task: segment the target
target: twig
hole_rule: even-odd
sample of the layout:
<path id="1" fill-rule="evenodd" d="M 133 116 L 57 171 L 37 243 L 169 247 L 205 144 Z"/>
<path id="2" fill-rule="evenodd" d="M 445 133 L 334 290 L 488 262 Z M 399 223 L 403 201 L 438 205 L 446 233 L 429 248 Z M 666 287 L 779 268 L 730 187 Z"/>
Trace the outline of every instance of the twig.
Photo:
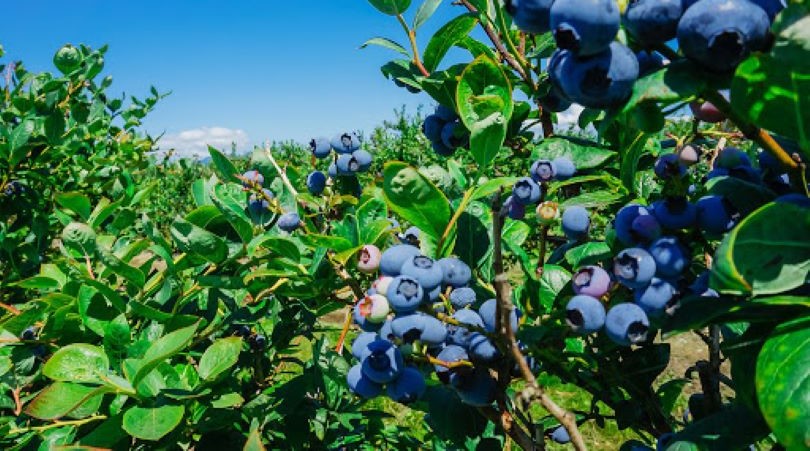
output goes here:
<path id="1" fill-rule="evenodd" d="M 501 412 L 491 407 L 487 407 L 485 408 L 479 408 L 479 412 L 485 417 L 494 423 L 500 425 L 507 434 L 513 440 L 524 450 L 534 450 L 538 448 L 533 439 L 521 428 L 514 423 L 509 412 Z"/>
<path id="2" fill-rule="evenodd" d="M 574 447 L 577 451 L 586 450 L 587 448 L 577 426 L 575 416 L 558 405 L 547 395 L 543 387 L 538 383 L 518 345 L 515 334 L 511 327 L 510 316 L 514 308 L 511 298 L 511 287 L 505 273 L 501 244 L 501 232 L 503 225 L 503 219 L 500 213 L 501 205 L 501 192 L 496 195 L 493 205 L 493 269 L 495 273 L 494 283 L 496 292 L 496 328 L 506 337 L 509 350 L 518 366 L 527 386 L 520 395 L 521 400 L 527 405 L 534 399 L 539 400 L 541 404 L 568 432 Z"/>
<path id="3" fill-rule="evenodd" d="M 0 308 L 2 308 L 6 310 L 12 314 L 16 316 L 21 314 L 21 311 L 15 307 L 11 305 L 1 302 L 0 303 Z"/>
<path id="4" fill-rule="evenodd" d="M 351 305 L 347 306 L 347 310 L 340 336 L 339 337 L 335 349 L 337 353 L 342 353 L 348 331 L 352 322 L 352 316 L 354 304 L 360 300 L 365 298 L 365 294 L 358 282 L 348 272 L 343 265 L 333 259 L 331 253 L 328 258 L 338 276 L 347 283 L 347 284 L 351 289 L 355 297 L 355 302 Z"/>
<path id="5" fill-rule="evenodd" d="M 79 426 L 93 422 L 107 419 L 107 416 L 103 415 L 97 415 L 85 419 L 70 421 L 56 421 L 51 424 L 40 426 L 24 428 L 14 428 L 8 431 L 8 434 L 18 434 L 28 432 L 40 432 L 55 428 L 67 426 Z"/>
<path id="6" fill-rule="evenodd" d="M 409 27 L 405 21 L 401 13 L 396 15 L 397 19 L 404 30 L 408 36 L 409 41 L 412 49 L 413 55 L 413 62 L 422 74 L 423 76 L 428 77 L 430 76 L 430 72 L 426 69 L 422 62 L 420 57 L 420 53 L 416 41 L 416 32 Z"/>
<path id="7" fill-rule="evenodd" d="M 20 397 L 20 393 L 22 389 L 21 387 L 18 387 L 14 389 L 13 388 L 12 393 L 13 399 L 15 404 L 14 415 L 18 416 L 22 413 L 23 407 Z"/>

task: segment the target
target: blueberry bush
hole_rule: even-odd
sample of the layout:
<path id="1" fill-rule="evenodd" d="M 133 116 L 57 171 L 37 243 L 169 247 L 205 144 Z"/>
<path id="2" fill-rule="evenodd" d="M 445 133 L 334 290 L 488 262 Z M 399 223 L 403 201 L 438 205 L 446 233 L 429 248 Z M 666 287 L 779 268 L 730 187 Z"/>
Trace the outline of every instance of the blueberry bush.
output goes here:
<path id="1" fill-rule="evenodd" d="M 810 449 L 810 208 L 808 168 L 810 124 L 803 113 L 807 92 L 810 4 L 775 0 L 460 0 L 442 5 L 441 0 L 369 0 L 370 5 L 402 26 L 408 45 L 386 36 L 368 40 L 401 55 L 381 68 L 395 85 L 431 99 L 436 108 L 417 120 L 403 115 L 368 136 L 349 130 L 314 138 L 304 145 L 269 144 L 240 159 L 210 148 L 211 166 L 155 160 L 153 139 L 139 131 L 140 121 L 163 96 L 154 88 L 147 100 L 107 98 L 110 77 L 99 80 L 105 49 L 64 46 L 53 59 L 60 74 L 31 74 L 19 63 L 6 63 L 0 115 L 0 446 L 5 449 L 418 449 L 546 449 L 568 444 L 576 449 L 669 450 Z M 672 340 L 694 336 L 705 354 L 680 375 L 665 371 L 678 356 Z M 439 7 L 459 11 L 419 48 L 420 30 Z M 589 443 L 585 428 L 622 430 L 606 444 Z M 562 396 L 554 380 L 578 388 L 585 401 Z M 562 122 L 574 110 L 578 132 Z M 172 197 L 192 206 L 173 209 Z M 700 390 L 685 393 L 692 378 Z"/>

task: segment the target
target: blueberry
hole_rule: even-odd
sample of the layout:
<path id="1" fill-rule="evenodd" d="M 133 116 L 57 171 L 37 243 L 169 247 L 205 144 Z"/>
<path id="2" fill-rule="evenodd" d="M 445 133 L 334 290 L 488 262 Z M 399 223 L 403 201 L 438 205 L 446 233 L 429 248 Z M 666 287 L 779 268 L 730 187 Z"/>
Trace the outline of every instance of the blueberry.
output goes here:
<path id="1" fill-rule="evenodd" d="M 451 148 L 446 146 L 441 140 L 432 143 L 432 148 L 436 153 L 437 155 L 442 156 L 451 156 L 455 153 L 455 148 Z"/>
<path id="2" fill-rule="evenodd" d="M 648 251 L 655 261 L 656 265 L 656 272 L 659 277 L 666 278 L 674 278 L 679 276 L 688 268 L 691 258 L 689 251 L 674 237 L 663 237 L 653 242 Z"/>
<path id="3" fill-rule="evenodd" d="M 753 51 L 763 48 L 767 40 L 770 22 L 764 10 L 748 0 L 700 0 L 686 10 L 678 25 L 677 36 L 681 51 L 689 58 L 711 70 L 719 72 L 730 72 Z"/>
<path id="4" fill-rule="evenodd" d="M 435 143 L 436 142 L 441 141 L 441 132 L 446 122 L 438 116 L 434 114 L 426 117 L 422 125 L 422 131 L 424 135 L 428 138 L 428 140 Z"/>
<path id="5" fill-rule="evenodd" d="M 370 343 L 378 339 L 377 333 L 371 332 L 363 332 L 357 336 L 351 344 L 351 348 L 352 354 L 356 359 L 361 360 L 364 352 L 367 352 L 368 346 Z"/>
<path id="6" fill-rule="evenodd" d="M 298 214 L 294 212 L 282 214 L 278 220 L 277 224 L 280 229 L 287 232 L 292 232 L 299 228 L 301 224 L 301 220 Z"/>
<path id="7" fill-rule="evenodd" d="M 554 442 L 560 444 L 567 444 L 571 441 L 570 436 L 568 432 L 564 426 L 559 426 L 552 432 L 551 437 Z"/>
<path id="8" fill-rule="evenodd" d="M 433 346 L 441 345 L 447 340 L 448 334 L 448 330 L 441 321 L 433 317 L 420 312 L 416 312 L 408 314 L 401 314 L 392 320 L 391 325 L 391 331 L 394 336 L 406 343 L 411 343 L 418 340 L 425 344 Z"/>
<path id="9" fill-rule="evenodd" d="M 772 23 L 778 13 L 785 8 L 784 0 L 748 0 L 760 7 L 765 11 L 769 19 Z"/>
<path id="10" fill-rule="evenodd" d="M 352 153 L 353 160 L 357 163 L 358 167 L 358 172 L 365 172 L 369 170 L 372 164 L 373 160 L 372 155 L 368 152 L 364 150 L 357 150 Z"/>
<path id="11" fill-rule="evenodd" d="M 454 308 L 461 309 L 471 305 L 476 302 L 476 295 L 475 291 L 471 288 L 467 287 L 461 287 L 453 290 L 450 294 L 449 299 Z"/>
<path id="12" fill-rule="evenodd" d="M 588 212 L 584 207 L 578 206 L 573 206 L 565 209 L 562 215 L 562 228 L 564 233 L 570 240 L 579 241 L 585 239 L 588 235 L 590 228 L 590 216 Z"/>
<path id="13" fill-rule="evenodd" d="M 676 293 L 675 287 L 667 281 L 657 278 L 653 278 L 647 287 L 635 291 L 635 303 L 643 309 L 649 316 L 656 317 L 660 317 L 670 305 Z"/>
<path id="14" fill-rule="evenodd" d="M 262 350 L 266 346 L 267 342 L 265 335 L 257 334 L 259 335 L 251 336 L 248 341 L 252 349 L 257 350 Z"/>
<path id="15" fill-rule="evenodd" d="M 440 353 L 435 357 L 439 360 L 446 363 L 456 363 L 460 361 L 470 360 L 467 351 L 461 346 L 451 344 L 442 349 Z M 439 364 L 434 364 L 434 368 L 437 375 L 442 382 L 447 383 L 449 380 L 449 375 L 451 369 Z"/>
<path id="16" fill-rule="evenodd" d="M 358 257 L 358 271 L 368 274 L 373 273 L 379 268 L 381 259 L 381 251 L 374 245 L 364 245 L 359 252 Z"/>
<path id="17" fill-rule="evenodd" d="M 457 288 L 464 287 L 470 282 L 472 275 L 471 268 L 464 262 L 457 258 L 449 257 L 438 260 L 437 263 L 442 271 L 443 277 L 442 281 L 443 285 Z"/>
<path id="18" fill-rule="evenodd" d="M 697 215 L 697 210 L 696 206 L 684 198 L 669 198 L 664 200 L 657 201 L 651 205 L 652 211 L 661 226 L 666 229 L 674 230 L 690 228 L 696 223 Z"/>
<path id="19" fill-rule="evenodd" d="M 636 243 L 648 243 L 655 240 L 662 235 L 662 231 L 661 227 L 655 216 L 648 214 L 637 217 L 631 224 L 631 234 Z"/>
<path id="20" fill-rule="evenodd" d="M 654 167 L 654 171 L 657 177 L 663 180 L 667 180 L 675 178 L 681 178 L 685 176 L 687 171 L 686 166 L 681 163 L 678 155 L 670 153 L 671 154 L 666 154 L 658 158 Z"/>
<path id="21" fill-rule="evenodd" d="M 453 325 L 447 325 L 449 343 L 465 347 L 469 346 L 470 337 L 476 332 L 467 328 L 468 327 Z M 480 328 L 485 328 L 484 323 L 480 315 L 474 311 L 469 309 L 460 309 L 456 311 L 452 317 L 459 322 L 466 325 L 476 326 Z"/>
<path id="22" fill-rule="evenodd" d="M 723 196 L 705 196 L 698 200 L 697 204 L 697 221 L 698 225 L 702 230 L 711 235 L 719 235 L 728 231 L 734 226 L 734 210 L 730 203 Z"/>
<path id="23" fill-rule="evenodd" d="M 782 174 L 784 170 L 782 163 L 775 157 L 769 152 L 764 151 L 760 151 L 757 156 L 760 169 L 766 172 L 773 174 Z"/>
<path id="24" fill-rule="evenodd" d="M 513 196 L 510 195 L 504 203 L 503 208 L 507 211 L 508 217 L 514 220 L 521 220 L 525 218 L 526 210 L 525 204 L 515 200 Z"/>
<path id="25" fill-rule="evenodd" d="M 730 175 L 730 173 L 728 169 L 718 167 L 713 169 L 708 173 L 707 172 L 706 180 L 710 180 L 717 177 L 726 177 Z"/>
<path id="26" fill-rule="evenodd" d="M 500 352 L 491 340 L 486 336 L 480 333 L 473 333 L 470 337 L 468 345 L 470 358 L 475 362 L 490 363 L 500 358 L 501 356 Z"/>
<path id="27" fill-rule="evenodd" d="M 729 170 L 742 166 L 751 166 L 751 161 L 747 154 L 742 150 L 732 147 L 726 147 L 719 152 L 714 162 L 715 168 L 723 168 Z"/>
<path id="28" fill-rule="evenodd" d="M 28 327 L 23 331 L 21 335 L 21 339 L 26 341 L 35 340 L 36 336 L 35 329 L 32 327 Z"/>
<path id="29" fill-rule="evenodd" d="M 422 254 L 418 247 L 406 244 L 401 244 L 390 247 L 382 253 L 380 264 L 381 275 L 393 277 L 399 275 L 402 267 L 406 260 Z"/>
<path id="30" fill-rule="evenodd" d="M 608 292 L 610 286 L 611 280 L 607 271 L 598 266 L 586 266 L 579 269 L 572 277 L 572 289 L 576 294 L 592 296 L 598 299 Z"/>
<path id="31" fill-rule="evenodd" d="M 611 308 L 606 315 L 605 328 L 608 337 L 618 345 L 628 346 L 639 343 L 646 340 L 649 327 L 649 320 L 646 314 L 642 308 L 632 303 L 620 303 Z"/>
<path id="32" fill-rule="evenodd" d="M 256 185 L 261 186 L 264 184 L 264 176 L 257 170 L 251 170 L 242 174 L 242 184 L 244 188 L 249 189 Z"/>
<path id="33" fill-rule="evenodd" d="M 564 111 L 570 108 L 572 104 L 570 100 L 566 99 L 559 89 L 555 87 L 552 87 L 547 94 L 540 99 L 539 102 L 542 108 L 547 111 L 559 113 Z"/>
<path id="34" fill-rule="evenodd" d="M 551 7 L 550 14 L 550 25 L 558 48 L 570 50 L 582 56 L 594 55 L 603 51 L 609 46 L 616 36 L 620 27 L 620 14 L 618 6 L 614 0 L 556 0 Z"/>
<path id="35" fill-rule="evenodd" d="M 579 295 L 572 298 L 568 303 L 566 307 L 566 321 L 575 333 L 587 334 L 596 332 L 604 326 L 606 313 L 604 307 L 600 301 L 594 297 L 586 295 Z"/>
<path id="36" fill-rule="evenodd" d="M 713 104 L 709 102 L 696 102 L 698 101 L 689 103 L 690 109 L 694 117 L 700 121 L 711 123 L 718 123 L 726 120 L 726 116 Z"/>
<path id="37" fill-rule="evenodd" d="M 378 384 L 374 382 L 364 375 L 361 368 L 361 364 L 357 364 L 350 369 L 347 375 L 347 383 L 352 392 L 361 397 L 366 399 L 373 398 L 380 395 L 383 389 L 382 385 Z"/>
<path id="38" fill-rule="evenodd" d="M 443 128 L 441 134 L 441 140 L 445 147 L 454 150 L 457 148 L 462 147 L 466 144 L 466 137 L 464 136 L 463 129 L 458 122 L 452 122 L 446 124 Z"/>
<path id="39" fill-rule="evenodd" d="M 555 0 L 507 0 L 505 3 L 506 10 L 513 16 L 513 23 L 520 29 L 525 32 L 533 34 L 542 34 L 550 31 L 550 9 Z"/>
<path id="40" fill-rule="evenodd" d="M 259 216 L 265 213 L 267 213 L 270 207 L 270 202 L 266 199 L 274 199 L 274 194 L 270 190 L 266 188 L 262 190 L 264 196 L 259 196 L 255 194 L 251 194 L 248 201 L 248 209 L 251 214 L 255 216 Z"/>
<path id="41" fill-rule="evenodd" d="M 372 381 L 381 384 L 385 384 L 394 380 L 401 372 L 404 366 L 404 362 L 401 352 L 390 342 L 386 340 L 378 339 L 368 344 L 368 345 L 362 356 L 362 373 Z"/>
<path id="42" fill-rule="evenodd" d="M 639 65 L 639 78 L 650 74 L 664 67 L 664 58 L 659 53 L 650 51 L 643 51 L 645 50 L 636 53 L 636 57 Z"/>
<path id="43" fill-rule="evenodd" d="M 479 307 L 478 312 L 482 319 L 485 327 L 488 332 L 493 333 L 496 331 L 496 317 L 497 303 L 496 299 L 490 299 L 486 301 Z M 510 323 L 512 331 L 518 331 L 518 319 L 517 312 L 513 310 L 510 315 Z"/>
<path id="44" fill-rule="evenodd" d="M 472 371 L 455 373 L 450 376 L 450 381 L 463 403 L 476 407 L 485 407 L 491 405 L 495 398 L 496 383 L 486 368 L 476 368 Z"/>
<path id="45" fill-rule="evenodd" d="M 336 178 L 338 175 L 337 165 L 334 162 L 329 165 L 327 173 L 330 178 Z"/>
<path id="46" fill-rule="evenodd" d="M 574 163 L 570 158 L 563 156 L 554 159 L 552 163 L 555 169 L 555 178 L 558 180 L 563 181 L 568 179 L 574 176 L 576 172 L 576 167 Z"/>
<path id="47" fill-rule="evenodd" d="M 613 227 L 615 231 L 617 239 L 623 244 L 628 246 L 638 244 L 639 238 L 634 234 L 633 223 L 639 216 L 650 215 L 646 207 L 635 204 L 629 204 L 619 210 L 615 216 L 613 222 Z"/>
<path id="48" fill-rule="evenodd" d="M 649 48 L 666 42 L 676 37 L 678 23 L 683 13 L 682 0 L 637 0 L 629 2 L 622 18 L 623 25 L 641 46 Z"/>
<path id="49" fill-rule="evenodd" d="M 330 145 L 337 152 L 343 154 L 348 154 L 360 149 L 360 138 L 355 132 L 347 132 L 336 136 L 331 140 Z"/>
<path id="50" fill-rule="evenodd" d="M 363 331 L 368 332 L 377 332 L 381 326 L 381 322 L 375 322 L 369 321 L 368 316 L 369 312 L 367 308 L 359 302 L 352 309 L 353 320 Z"/>
<path id="51" fill-rule="evenodd" d="M 614 260 L 613 273 L 618 281 L 629 288 L 634 289 L 642 288 L 650 282 L 656 273 L 656 266 L 655 261 L 651 255 L 645 250 L 640 248 L 629 248 L 620 252 Z"/>
<path id="52" fill-rule="evenodd" d="M 311 153 L 316 157 L 320 159 L 326 158 L 330 155 L 331 151 L 331 145 L 329 139 L 324 137 L 318 137 L 320 138 L 315 138 L 310 141 L 309 146 Z"/>
<path id="53" fill-rule="evenodd" d="M 589 108 L 604 109 L 616 107 L 625 102 L 632 93 L 633 86 L 639 75 L 639 66 L 635 54 L 627 47 L 617 42 L 613 42 L 607 49 L 595 55 L 586 57 L 579 57 L 575 55 L 567 55 L 561 59 L 559 69 L 565 76 L 559 81 L 563 94 L 572 101 Z"/>
<path id="54" fill-rule="evenodd" d="M 404 244 L 408 244 L 418 247 L 421 233 L 420 229 L 414 226 L 411 226 L 398 236 L 399 240 Z"/>
<path id="55" fill-rule="evenodd" d="M 530 177 L 521 178 L 513 185 L 512 196 L 514 200 L 524 205 L 538 203 L 541 196 L 541 186 Z"/>
<path id="56" fill-rule="evenodd" d="M 533 163 L 530 169 L 530 174 L 533 180 L 539 183 L 552 181 L 556 174 L 556 167 L 553 161 L 541 159 Z"/>
<path id="57" fill-rule="evenodd" d="M 387 340 L 393 342 L 396 336 L 393 332 L 393 319 L 387 319 L 381 326 L 378 332 L 377 331 L 377 336 L 381 339 Z"/>
<path id="58" fill-rule="evenodd" d="M 435 110 L 434 114 L 445 122 L 451 122 L 455 121 L 459 118 L 455 111 L 451 108 L 449 108 L 443 105 L 439 104 Z"/>
<path id="59" fill-rule="evenodd" d="M 408 276 L 402 275 L 394 278 L 388 288 L 386 295 L 393 310 L 398 313 L 407 313 L 416 310 L 422 302 L 424 298 L 424 290 L 417 280 Z"/>
<path id="60" fill-rule="evenodd" d="M 231 327 L 233 327 L 234 334 L 237 336 L 243 337 L 247 337 L 251 335 L 251 329 L 250 327 L 246 325 L 241 325 L 235 324 Z"/>
<path id="61" fill-rule="evenodd" d="M 307 188 L 310 193 L 317 196 L 321 194 L 324 190 L 326 186 L 326 182 L 327 178 L 323 172 L 317 171 L 312 171 L 307 177 L 306 182 Z"/>
<path id="62" fill-rule="evenodd" d="M 428 257 L 418 255 L 405 260 L 400 270 L 401 274 L 405 276 L 409 276 L 416 280 L 425 291 L 430 291 L 441 285 L 444 276 L 442 267 L 433 260 Z"/>
<path id="63" fill-rule="evenodd" d="M 360 171 L 360 165 L 358 161 L 353 157 L 351 153 L 346 153 L 338 156 L 335 162 L 337 170 L 337 174 L 340 176 L 344 176 L 353 175 Z"/>
<path id="64" fill-rule="evenodd" d="M 426 389 L 426 384 L 425 379 L 420 371 L 413 367 L 406 367 L 398 377 L 397 379 L 387 385 L 386 389 L 388 397 L 397 402 L 404 404 L 409 404 L 414 402 L 420 398 L 424 393 Z"/>

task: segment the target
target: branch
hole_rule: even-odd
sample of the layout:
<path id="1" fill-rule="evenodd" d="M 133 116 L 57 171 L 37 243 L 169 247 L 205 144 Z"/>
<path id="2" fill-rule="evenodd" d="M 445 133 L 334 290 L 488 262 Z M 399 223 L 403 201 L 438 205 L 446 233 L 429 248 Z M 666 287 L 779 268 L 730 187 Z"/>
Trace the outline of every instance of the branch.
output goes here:
<path id="1" fill-rule="evenodd" d="M 523 450 L 535 450 L 537 447 L 532 437 L 531 437 L 521 428 L 512 421 L 511 416 L 508 412 L 501 412 L 491 407 L 486 407 L 484 408 L 479 408 L 479 412 L 485 417 L 494 423 L 501 426 L 508 436 L 518 444 Z"/>
<path id="2" fill-rule="evenodd" d="M 424 77 L 430 77 L 430 72 L 426 69 L 421 60 L 419 51 L 418 46 L 416 42 L 416 35 L 415 30 L 410 29 L 410 28 L 405 21 L 402 14 L 397 14 L 397 18 L 400 24 L 403 28 L 408 36 L 410 44 L 412 49 L 413 55 L 413 59 L 412 61 L 417 67 Z"/>
<path id="3" fill-rule="evenodd" d="M 539 400 L 542 406 L 564 426 L 568 432 L 574 447 L 577 451 L 587 450 L 587 448 L 577 426 L 575 416 L 558 405 L 547 395 L 543 387 L 538 383 L 518 345 L 515 335 L 515 331 L 511 329 L 510 314 L 515 308 L 511 299 L 512 295 L 510 286 L 504 268 L 501 243 L 502 239 L 501 234 L 503 223 L 503 218 L 500 213 L 501 207 L 501 190 L 496 196 L 492 206 L 494 219 L 493 230 L 493 268 L 495 272 L 495 278 L 494 282 L 497 302 L 496 307 L 496 329 L 506 337 L 509 350 L 520 369 L 522 375 L 528 385 L 520 394 L 521 400 L 527 405 L 534 399 Z"/>

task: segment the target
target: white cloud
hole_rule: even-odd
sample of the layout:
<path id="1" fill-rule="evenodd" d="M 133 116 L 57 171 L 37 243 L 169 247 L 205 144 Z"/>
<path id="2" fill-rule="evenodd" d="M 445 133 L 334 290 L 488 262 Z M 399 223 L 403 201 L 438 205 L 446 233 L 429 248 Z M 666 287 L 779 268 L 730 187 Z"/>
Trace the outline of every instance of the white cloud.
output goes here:
<path id="1" fill-rule="evenodd" d="M 165 135 L 157 142 L 158 154 L 163 154 L 174 149 L 173 155 L 178 158 L 193 158 L 202 159 L 209 156 L 208 147 L 209 145 L 223 151 L 227 154 L 230 150 L 233 142 L 236 146 L 237 152 L 242 153 L 246 152 L 250 143 L 248 135 L 244 130 L 219 127 L 202 127 L 195 129 L 185 130 L 178 133 Z"/>
<path id="2" fill-rule="evenodd" d="M 558 120 L 558 124 L 561 130 L 565 130 L 571 127 L 578 128 L 578 119 L 580 115 L 585 108 L 578 104 L 572 104 L 568 109 L 562 112 L 557 115 Z"/>

